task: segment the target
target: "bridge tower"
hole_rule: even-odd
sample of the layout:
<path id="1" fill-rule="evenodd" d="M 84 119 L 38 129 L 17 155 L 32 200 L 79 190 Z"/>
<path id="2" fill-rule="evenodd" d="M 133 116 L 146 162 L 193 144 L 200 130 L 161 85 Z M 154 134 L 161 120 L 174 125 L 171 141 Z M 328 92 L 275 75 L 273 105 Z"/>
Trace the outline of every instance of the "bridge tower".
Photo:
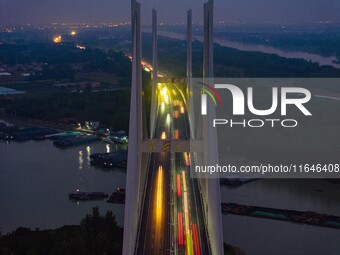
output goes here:
<path id="1" fill-rule="evenodd" d="M 132 44 L 132 73 L 131 92 L 130 111 L 129 134 L 128 159 L 126 182 L 126 201 L 129 201 L 125 204 L 124 225 L 123 248 L 123 255 L 129 255 L 134 254 L 137 236 L 138 227 L 141 209 L 142 183 L 142 167 L 141 142 L 143 138 L 142 108 L 142 78 L 141 55 L 141 25 L 140 4 L 135 0 L 131 0 L 131 28 L 132 32 L 131 36 Z"/>
<path id="2" fill-rule="evenodd" d="M 205 212 L 211 251 L 213 255 L 223 254 L 223 234 L 222 223 L 221 204 L 220 183 L 218 178 L 209 178 L 201 179 L 201 187 L 205 208 Z M 210 84 L 214 84 L 213 78 L 214 74 L 213 69 L 214 43 L 214 0 L 210 0 L 204 4 L 204 41 L 203 64 L 203 82 Z M 216 165 L 218 162 L 218 153 L 217 130 L 211 125 L 209 125 L 216 116 L 216 112 L 215 107 L 212 101 L 208 99 L 207 106 L 207 115 L 203 116 L 203 159 L 204 165 Z"/>
<path id="3" fill-rule="evenodd" d="M 153 66 L 152 75 L 152 95 L 151 100 L 150 121 L 150 138 L 153 139 L 154 137 L 154 132 L 156 117 L 156 98 L 157 78 L 158 74 L 157 51 L 157 12 L 154 8 L 152 11 L 152 64 L 152 68 Z"/>
<path id="4" fill-rule="evenodd" d="M 145 119 L 143 118 L 144 108 L 143 104 L 142 73 L 141 58 L 142 60 L 141 41 L 141 9 L 140 3 L 135 0 L 131 0 L 131 28 L 132 32 L 131 36 L 132 46 L 132 72 L 131 91 L 130 114 L 128 155 L 128 161 L 126 183 L 126 199 L 124 219 L 123 255 L 131 255 L 135 254 L 137 245 L 139 224 L 141 217 L 143 195 L 145 190 L 145 186 L 146 168 L 143 163 L 142 152 L 147 150 L 145 149 L 147 141 Z M 200 184 L 204 206 L 204 210 L 206 218 L 206 225 L 209 238 L 210 247 L 212 255 L 218 255 L 223 254 L 223 241 L 220 188 L 218 179 L 201 179 Z M 209 0 L 204 6 L 204 46 L 203 77 L 209 84 L 212 80 L 213 74 L 213 0 Z M 150 116 L 150 138 L 155 140 L 153 136 L 155 127 L 157 74 L 157 12 L 153 9 L 152 14 L 153 67 L 152 96 Z M 204 161 L 205 165 L 215 165 L 218 161 L 217 135 L 215 129 L 205 124 L 203 127 Z M 192 86 L 192 13 L 190 9 L 187 13 L 188 28 L 187 37 L 188 41 L 187 50 L 187 74 L 188 90 L 190 94 Z M 211 123 L 210 119 L 215 117 L 215 109 L 212 102 L 207 102 L 207 115 L 203 117 L 208 118 L 202 123 Z"/>

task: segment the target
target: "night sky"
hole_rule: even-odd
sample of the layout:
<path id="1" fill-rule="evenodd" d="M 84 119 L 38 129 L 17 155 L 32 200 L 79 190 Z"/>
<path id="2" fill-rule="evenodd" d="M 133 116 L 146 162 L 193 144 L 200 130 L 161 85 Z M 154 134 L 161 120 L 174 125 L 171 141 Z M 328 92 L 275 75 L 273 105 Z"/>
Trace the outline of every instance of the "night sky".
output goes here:
<path id="1" fill-rule="evenodd" d="M 20 0 L 0 0 L 0 24 L 44 24 L 54 22 L 89 22 L 93 23 L 104 22 L 121 22 L 130 20 L 130 0 Z M 215 0 L 215 21 L 257 23 L 308 23 L 329 21 L 336 23 L 340 23 L 340 0 Z M 194 22 L 202 23 L 202 4 L 205 0 L 140 0 L 143 7 L 143 13 L 142 20 L 144 24 L 151 22 L 151 8 L 155 7 L 159 12 L 159 22 L 180 22 L 185 21 L 185 11 L 190 8 L 193 8 Z"/>

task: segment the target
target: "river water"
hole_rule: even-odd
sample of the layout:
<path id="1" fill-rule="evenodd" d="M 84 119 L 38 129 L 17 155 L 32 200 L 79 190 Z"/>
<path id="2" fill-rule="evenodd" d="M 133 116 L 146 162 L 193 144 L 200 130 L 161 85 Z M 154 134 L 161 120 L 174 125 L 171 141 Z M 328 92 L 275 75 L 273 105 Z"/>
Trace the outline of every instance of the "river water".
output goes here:
<path id="1" fill-rule="evenodd" d="M 110 145 L 100 142 L 73 148 L 61 149 L 54 147 L 51 141 L 31 141 L 21 143 L 11 142 L 12 143 L 0 142 L 0 232 L 6 233 L 20 226 L 35 228 L 56 228 L 66 224 L 78 224 L 86 214 L 91 213 L 92 207 L 99 206 L 101 214 L 111 209 L 116 216 L 118 224 L 123 225 L 124 206 L 112 204 L 103 201 L 73 202 L 69 200 L 67 194 L 77 189 L 85 191 L 102 191 L 110 194 L 116 187 L 125 187 L 126 170 L 118 169 L 106 170 L 89 165 L 89 153 L 112 151 L 122 148 L 115 145 Z M 239 216 L 223 215 L 224 241 L 244 250 L 247 255 L 340 255 L 340 231 L 331 229 L 277 221 Z M 267 179 L 250 183 L 235 189 L 222 186 L 222 202 L 234 202 L 243 204 L 311 211 L 340 215 L 340 186 L 324 180 L 273 180 Z"/>
<path id="2" fill-rule="evenodd" d="M 224 215 L 223 220 L 224 238 L 225 242 L 230 243 L 242 249 L 248 255 L 317 255 L 321 254 L 326 255 L 336 255 L 340 254 L 340 230 L 319 227 L 271 220 L 231 215 Z M 235 189 L 231 189 L 224 186 L 222 188 L 222 201 L 250 205 L 306 211 L 313 211 L 321 213 L 336 215 L 340 215 L 340 185 L 332 183 L 326 180 L 308 179 L 310 180 L 296 179 L 264 179 L 258 181 L 252 182 Z"/>
<path id="3" fill-rule="evenodd" d="M 0 141 L 0 230 L 3 234 L 20 226 L 44 228 L 56 228 L 66 224 L 79 224 L 80 220 L 90 213 L 94 206 L 99 206 L 100 212 L 105 213 L 108 209 L 113 211 L 119 224 L 123 225 L 124 206 L 108 203 L 104 200 L 100 201 L 73 202 L 68 199 L 68 194 L 78 189 L 82 191 L 101 191 L 110 194 L 118 187 L 125 187 L 125 170 L 119 169 L 105 170 L 91 166 L 88 158 L 91 153 L 111 151 L 118 149 L 116 145 L 109 145 L 99 142 L 77 147 L 62 149 L 54 147 L 52 141 L 31 141 L 19 143 L 15 142 L 8 143 Z"/>
<path id="4" fill-rule="evenodd" d="M 333 62 L 337 60 L 335 56 L 326 57 L 316 54 L 299 51 L 284 50 L 264 45 L 250 44 L 245 44 L 240 42 L 232 41 L 220 38 L 215 38 L 214 42 L 223 46 L 232 48 L 243 51 L 259 52 L 271 54 L 275 54 L 282 57 L 287 58 L 293 58 L 302 59 L 320 64 L 321 65 L 325 65 L 332 66 L 336 68 L 340 68 L 340 64 Z M 165 31 L 159 31 L 158 33 L 159 35 L 175 39 L 186 40 L 186 36 L 182 34 L 173 32 Z M 194 40 L 203 41 L 203 36 L 194 36 Z M 151 31 L 145 28 L 145 32 L 149 32 Z"/>

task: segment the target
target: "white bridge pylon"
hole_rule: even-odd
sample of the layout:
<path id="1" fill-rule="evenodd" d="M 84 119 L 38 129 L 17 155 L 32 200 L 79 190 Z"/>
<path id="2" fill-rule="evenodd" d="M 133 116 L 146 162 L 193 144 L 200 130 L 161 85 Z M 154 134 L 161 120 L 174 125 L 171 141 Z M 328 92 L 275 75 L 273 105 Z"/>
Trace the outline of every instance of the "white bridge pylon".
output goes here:
<path id="1" fill-rule="evenodd" d="M 203 134 L 199 141 L 191 126 L 190 131 L 191 139 L 186 140 L 170 139 L 156 139 L 154 135 L 157 109 L 156 101 L 157 95 L 157 82 L 168 83 L 166 77 L 158 77 L 157 72 L 157 12 L 153 8 L 152 15 L 153 48 L 152 95 L 150 114 L 150 130 L 146 130 L 143 101 L 142 70 L 141 62 L 142 58 L 141 35 L 141 5 L 135 0 L 131 0 L 132 79 L 131 92 L 129 134 L 128 159 L 126 182 L 126 198 L 124 220 L 123 255 L 132 255 L 137 254 L 137 248 L 139 240 L 139 229 L 142 216 L 142 207 L 143 195 L 146 188 L 147 164 L 144 165 L 143 155 L 151 155 L 147 153 L 167 152 L 171 153 L 182 152 L 202 153 L 205 165 L 216 165 L 218 162 L 217 133 L 205 124 L 202 128 Z M 223 255 L 223 242 L 222 219 L 219 179 L 198 179 L 199 190 L 202 195 L 203 205 L 204 224 L 208 239 L 209 254 L 216 255 Z M 204 4 L 204 48 L 203 75 L 204 79 L 211 79 L 213 74 L 213 0 L 210 0 Z M 188 28 L 187 33 L 187 77 L 178 82 L 171 77 L 171 83 L 187 84 L 187 96 L 192 90 L 192 13 L 190 9 L 187 13 Z M 209 118 L 214 118 L 215 114 L 213 105 L 209 102 L 207 106 Z M 189 111 L 192 110 L 193 105 L 188 105 Z"/>

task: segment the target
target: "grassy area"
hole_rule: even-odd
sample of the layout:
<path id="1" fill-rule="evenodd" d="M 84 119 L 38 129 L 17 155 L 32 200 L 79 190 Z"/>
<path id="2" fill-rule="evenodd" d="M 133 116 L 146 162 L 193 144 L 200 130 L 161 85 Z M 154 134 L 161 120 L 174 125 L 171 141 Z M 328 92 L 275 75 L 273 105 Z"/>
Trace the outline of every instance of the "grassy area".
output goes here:
<path id="1" fill-rule="evenodd" d="M 42 94 L 34 94 L 26 96 L 16 97 L 12 100 L 5 98 L 0 98 L 0 108 L 4 108 L 8 114 L 14 114 L 20 117 L 25 117 L 38 119 L 58 122 L 59 119 L 72 118 L 78 122 L 83 122 L 86 120 L 99 121 L 106 126 L 118 129 L 128 130 L 129 114 L 130 90 L 120 90 L 116 91 L 92 93 L 90 92 L 80 93 L 71 93 L 67 91 L 40 96 Z"/>
<path id="2" fill-rule="evenodd" d="M 107 83 L 113 85 L 117 85 L 119 81 L 119 79 L 117 76 L 117 75 L 110 73 L 98 72 L 94 72 L 92 73 L 81 73 L 77 75 L 77 78 L 81 80 L 85 80 L 94 81 L 102 83 Z"/>
<path id="3" fill-rule="evenodd" d="M 2 86 L 9 88 L 25 91 L 27 94 L 23 96 L 29 96 L 29 94 L 34 94 L 38 95 L 38 94 L 42 95 L 50 93 L 58 93 L 62 92 L 60 89 L 53 86 L 53 81 L 33 81 L 35 82 L 30 81 L 26 81 L 26 82 L 15 83 L 11 83 L 3 84 Z"/>

